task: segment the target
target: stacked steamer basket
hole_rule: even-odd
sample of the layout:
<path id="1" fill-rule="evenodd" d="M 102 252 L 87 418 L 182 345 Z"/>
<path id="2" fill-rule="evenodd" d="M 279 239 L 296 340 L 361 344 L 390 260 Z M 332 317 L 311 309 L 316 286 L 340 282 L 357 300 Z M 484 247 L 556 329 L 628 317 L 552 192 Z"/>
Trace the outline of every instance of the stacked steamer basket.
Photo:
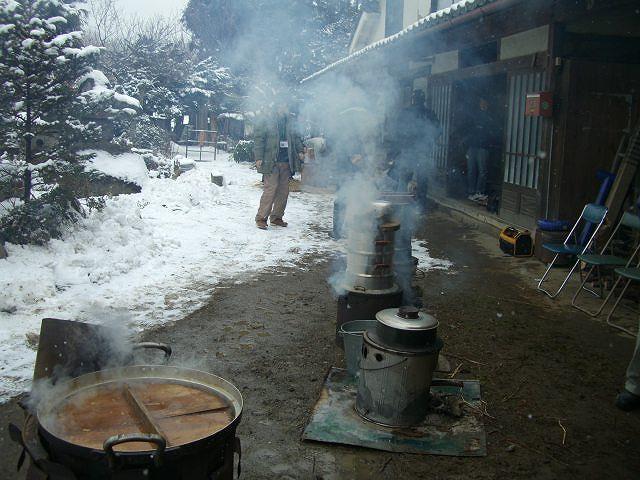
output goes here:
<path id="1" fill-rule="evenodd" d="M 377 201 L 363 207 L 360 213 L 348 219 L 347 264 L 343 285 L 345 293 L 338 298 L 338 310 L 336 326 L 337 333 L 342 324 L 354 320 L 366 320 L 373 319 L 376 313 L 383 309 L 400 305 L 402 300 L 402 291 L 395 281 L 393 266 L 393 259 L 395 251 L 395 235 L 400 227 L 399 223 L 392 220 L 392 203 L 384 201 Z"/>

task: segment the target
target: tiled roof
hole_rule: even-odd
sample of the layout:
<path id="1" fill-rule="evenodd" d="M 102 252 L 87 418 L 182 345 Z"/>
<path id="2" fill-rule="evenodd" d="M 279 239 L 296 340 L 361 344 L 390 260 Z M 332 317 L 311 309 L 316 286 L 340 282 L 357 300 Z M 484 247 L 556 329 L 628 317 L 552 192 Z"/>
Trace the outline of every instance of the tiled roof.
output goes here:
<path id="1" fill-rule="evenodd" d="M 331 64 L 306 78 L 300 82 L 303 83 L 313 79 L 343 64 L 351 61 L 374 50 L 395 43 L 401 39 L 436 26 L 489 4 L 496 2 L 500 0 L 461 0 L 448 7 L 430 14 L 397 33 L 373 43 Z"/>

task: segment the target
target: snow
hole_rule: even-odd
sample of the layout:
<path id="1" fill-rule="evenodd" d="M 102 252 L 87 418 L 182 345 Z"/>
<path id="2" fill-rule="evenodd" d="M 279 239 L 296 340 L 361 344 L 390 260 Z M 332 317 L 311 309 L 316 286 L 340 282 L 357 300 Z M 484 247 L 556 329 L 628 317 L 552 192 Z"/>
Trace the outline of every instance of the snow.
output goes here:
<path id="1" fill-rule="evenodd" d="M 127 104 L 136 108 L 140 109 L 142 108 L 140 102 L 136 99 L 132 97 L 127 95 L 114 92 L 113 98 L 117 101 L 123 103 Z"/>
<path id="2" fill-rule="evenodd" d="M 90 45 L 79 48 L 65 47 L 62 52 L 66 55 L 73 55 L 79 57 L 84 57 L 100 53 L 102 47 L 99 47 Z"/>
<path id="3" fill-rule="evenodd" d="M 12 29 L 16 27 L 15 26 L 14 24 L 0 24 L 0 34 L 4 34 L 8 32 Z"/>
<path id="4" fill-rule="evenodd" d="M 4 200 L 0 201 L 0 219 L 5 215 L 12 209 L 23 204 L 23 200 L 15 197 L 11 197 Z"/>
<path id="5" fill-rule="evenodd" d="M 235 120 L 241 121 L 245 120 L 243 114 L 239 113 L 235 113 L 229 112 L 231 113 L 223 113 L 219 115 L 219 118 L 227 118 Z"/>
<path id="6" fill-rule="evenodd" d="M 67 21 L 64 17 L 58 16 L 53 16 L 55 17 L 48 18 L 46 21 L 47 23 L 52 24 L 60 23 L 65 24 L 67 23 Z"/>
<path id="7" fill-rule="evenodd" d="M 97 100 L 104 98 L 112 98 L 117 101 L 141 110 L 141 105 L 138 100 L 130 96 L 116 92 L 109 87 L 110 83 L 107 77 L 101 70 L 91 69 L 77 80 L 80 85 L 90 79 L 93 83 L 93 88 L 84 93 L 91 95 Z M 131 114 L 131 109 L 126 109 L 126 113 Z M 133 110 L 133 114 L 137 113 Z"/>
<path id="8" fill-rule="evenodd" d="M 55 160 L 50 159 L 46 161 L 38 164 L 28 164 L 27 167 L 28 170 L 34 172 L 34 171 L 38 171 L 51 167 L 55 166 L 56 163 Z"/>
<path id="9" fill-rule="evenodd" d="M 290 197 L 286 215 L 289 228 L 272 228 L 267 231 L 256 230 L 254 218 L 261 192 L 258 174 L 247 165 L 233 162 L 226 153 L 219 153 L 216 161 L 197 162 L 197 167 L 183 174 L 175 180 L 150 178 L 144 183 L 141 193 L 107 198 L 105 210 L 89 212 L 62 240 L 53 240 L 46 246 L 20 246 L 8 244 L 9 258 L 0 261 L 0 382 L 0 401 L 28 389 L 36 354 L 25 342 L 26 334 L 39 331 L 40 321 L 44 317 L 66 318 L 127 327 L 140 330 L 180 319 L 216 296 L 216 287 L 225 282 L 243 283 L 268 267 L 294 266 L 304 255 L 320 258 L 340 250 L 340 245 L 329 238 L 333 203 L 332 195 L 324 193 L 293 192 Z M 99 151 L 95 162 L 105 168 L 122 168 L 122 174 L 131 174 L 124 165 L 134 164 L 133 153 L 115 157 Z M 211 182 L 210 173 L 224 175 L 225 186 L 219 187 Z M 422 269 L 431 262 L 424 248 L 420 253 Z"/>
<path id="10" fill-rule="evenodd" d="M 116 156 L 110 154 L 104 151 L 87 150 L 79 153 L 84 154 L 95 154 L 96 156 L 88 162 L 87 170 L 95 170 L 110 176 L 117 178 L 143 186 L 149 179 L 148 171 L 145 163 L 142 157 L 135 153 L 128 153 Z"/>
<path id="11" fill-rule="evenodd" d="M 109 87 L 110 83 L 107 77 L 101 70 L 91 69 L 85 74 L 81 76 L 78 80 L 78 84 L 82 85 L 81 84 L 88 80 L 92 80 L 94 85 L 98 87 Z"/>
<path id="12" fill-rule="evenodd" d="M 412 244 L 412 255 L 418 259 L 418 268 L 423 271 L 438 270 L 449 270 L 453 265 L 449 260 L 434 258 L 430 256 L 427 246 L 421 241 L 413 239 Z"/>
<path id="13" fill-rule="evenodd" d="M 0 7 L 1 9 L 5 11 L 5 12 L 10 13 L 16 10 L 20 5 L 16 0 L 9 0 L 3 3 L 5 4 Z"/>
<path id="14" fill-rule="evenodd" d="M 60 47 L 64 46 L 66 43 L 70 43 L 77 39 L 82 38 L 82 32 L 78 31 L 74 31 L 72 32 L 60 34 L 53 38 L 50 42 L 45 42 L 45 46 L 49 47 L 54 45 Z"/>
<path id="15" fill-rule="evenodd" d="M 83 77 L 85 79 L 90 78 L 95 81 L 93 88 L 83 93 L 83 95 L 92 96 L 94 101 L 104 100 L 113 98 L 116 101 L 141 110 L 141 104 L 137 99 L 127 95 L 116 92 L 108 87 L 107 84 L 101 83 L 102 78 L 96 73 L 102 73 L 94 70 L 93 76 L 86 76 L 91 74 L 91 72 Z"/>

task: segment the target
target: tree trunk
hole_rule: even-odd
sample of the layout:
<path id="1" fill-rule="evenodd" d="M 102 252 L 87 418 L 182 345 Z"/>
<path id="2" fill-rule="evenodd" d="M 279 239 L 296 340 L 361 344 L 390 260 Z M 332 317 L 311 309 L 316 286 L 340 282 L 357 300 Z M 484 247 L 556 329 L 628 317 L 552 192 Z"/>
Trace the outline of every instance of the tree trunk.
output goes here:
<path id="1" fill-rule="evenodd" d="M 32 144 L 32 140 L 31 136 L 26 137 L 25 153 L 25 157 L 28 167 L 25 171 L 23 175 L 23 200 L 26 204 L 31 200 L 32 179 L 32 171 L 28 168 L 31 166 L 33 157 Z"/>
<path id="2" fill-rule="evenodd" d="M 181 116 L 175 118 L 175 125 L 173 129 L 172 135 L 173 137 L 173 141 L 176 142 L 180 141 L 181 138 L 184 130 L 183 117 Z"/>
<path id="3" fill-rule="evenodd" d="M 29 85 L 27 85 L 26 94 L 26 102 L 25 141 L 25 160 L 27 164 L 27 168 L 23 175 L 23 200 L 26 205 L 31 200 L 32 181 L 32 172 L 29 168 L 31 167 L 33 159 L 33 134 L 31 103 L 30 90 Z"/>

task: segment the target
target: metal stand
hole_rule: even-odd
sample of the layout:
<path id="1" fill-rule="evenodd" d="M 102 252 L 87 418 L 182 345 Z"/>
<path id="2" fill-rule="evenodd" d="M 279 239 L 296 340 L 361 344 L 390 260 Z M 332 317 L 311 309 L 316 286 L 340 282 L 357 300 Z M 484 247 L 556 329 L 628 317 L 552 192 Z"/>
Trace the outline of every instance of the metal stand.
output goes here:
<path id="1" fill-rule="evenodd" d="M 189 148 L 190 144 L 198 145 L 199 149 L 199 157 L 198 161 L 202 161 L 202 154 L 204 146 L 213 146 L 214 150 L 214 162 L 217 158 L 218 134 L 217 130 L 190 129 L 188 126 L 186 131 L 185 154 L 185 158 L 188 158 Z"/>

